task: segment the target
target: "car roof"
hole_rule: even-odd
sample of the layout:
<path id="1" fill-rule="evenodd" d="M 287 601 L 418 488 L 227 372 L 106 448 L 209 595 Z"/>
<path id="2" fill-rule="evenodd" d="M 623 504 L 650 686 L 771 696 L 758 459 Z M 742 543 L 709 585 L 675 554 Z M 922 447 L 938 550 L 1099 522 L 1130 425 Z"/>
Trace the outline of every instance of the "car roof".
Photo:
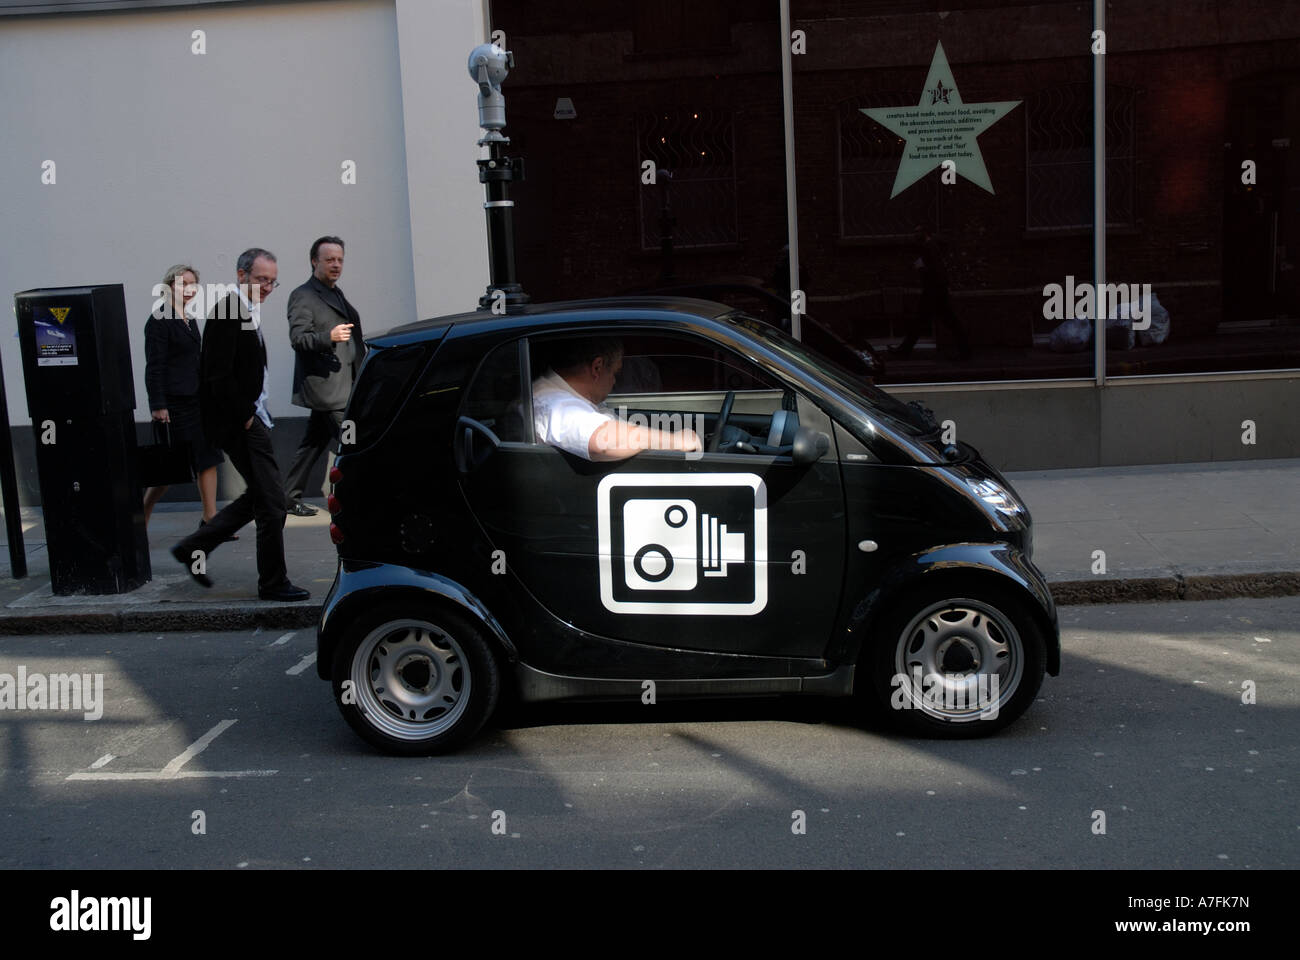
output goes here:
<path id="1" fill-rule="evenodd" d="M 620 319 L 621 315 L 647 319 L 655 314 L 670 315 L 676 314 L 709 319 L 713 319 L 735 312 L 735 308 L 718 302 L 681 296 L 612 296 L 601 298 L 520 305 L 508 308 L 504 316 L 482 309 L 404 324 L 367 339 L 378 341 L 396 337 L 407 343 L 424 339 L 420 333 L 439 338 L 450 325 L 478 325 L 499 327 L 512 325 L 511 320 L 517 320 L 520 326 L 536 327 L 538 319 L 545 318 L 561 324 L 567 321 L 588 321 L 593 312 L 599 312 L 603 319 Z"/>

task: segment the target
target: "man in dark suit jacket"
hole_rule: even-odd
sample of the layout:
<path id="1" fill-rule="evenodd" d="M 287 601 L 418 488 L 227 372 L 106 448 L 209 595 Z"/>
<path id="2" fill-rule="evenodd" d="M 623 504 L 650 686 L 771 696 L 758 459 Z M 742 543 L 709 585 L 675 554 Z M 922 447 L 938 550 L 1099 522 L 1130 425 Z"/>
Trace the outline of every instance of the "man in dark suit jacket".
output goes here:
<path id="1" fill-rule="evenodd" d="M 213 584 L 205 569 L 212 550 L 252 519 L 256 519 L 257 539 L 258 594 L 263 599 L 292 601 L 308 599 L 309 593 L 288 581 L 282 533 L 286 514 L 283 487 L 269 432 L 273 426 L 267 404 L 269 381 L 266 350 L 261 325 L 261 303 L 278 284 L 276 257 L 262 248 L 251 248 L 240 255 L 237 262 L 238 289 L 216 303 L 205 326 L 200 359 L 200 404 L 204 430 L 209 439 L 223 449 L 248 486 L 244 493 L 216 514 L 211 521 L 172 548 L 173 557 L 185 565 L 191 576 L 206 588 Z"/>
<path id="2" fill-rule="evenodd" d="M 311 470 L 326 448 L 336 455 L 344 410 L 366 349 L 357 312 L 337 285 L 344 264 L 344 243 L 340 237 L 328 236 L 317 239 L 309 250 L 313 276 L 291 293 L 288 303 L 289 337 L 296 355 L 292 403 L 312 410 L 305 435 L 285 479 L 290 511 L 299 516 L 313 516 L 318 510 L 300 501 Z"/>

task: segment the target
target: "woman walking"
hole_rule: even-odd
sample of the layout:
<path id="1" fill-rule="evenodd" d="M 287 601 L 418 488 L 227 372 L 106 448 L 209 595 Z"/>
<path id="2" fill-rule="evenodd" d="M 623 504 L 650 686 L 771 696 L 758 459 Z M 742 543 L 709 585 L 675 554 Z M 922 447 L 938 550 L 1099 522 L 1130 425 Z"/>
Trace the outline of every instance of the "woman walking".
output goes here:
<path id="1" fill-rule="evenodd" d="M 192 309 L 187 309 L 198 291 L 199 272 L 187 264 L 178 264 L 169 268 L 162 279 L 167 289 L 167 299 L 145 324 L 146 362 L 145 383 L 153 420 L 169 423 L 172 442 L 189 442 L 191 459 L 202 504 L 203 525 L 216 514 L 217 465 L 224 461 L 224 455 L 208 442 L 201 427 L 198 398 L 201 337 Z M 153 508 L 169 487 L 148 487 L 144 493 L 144 515 L 147 524 Z"/>

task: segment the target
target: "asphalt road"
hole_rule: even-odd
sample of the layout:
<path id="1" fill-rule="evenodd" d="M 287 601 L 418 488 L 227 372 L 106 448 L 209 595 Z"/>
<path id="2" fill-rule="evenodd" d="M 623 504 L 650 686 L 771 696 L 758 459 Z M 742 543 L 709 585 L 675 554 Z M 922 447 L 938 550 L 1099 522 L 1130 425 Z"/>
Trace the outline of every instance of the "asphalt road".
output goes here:
<path id="1" fill-rule="evenodd" d="M 103 715 L 89 722 L 77 711 L 0 710 L 0 868 L 694 867 L 1003 868 L 1086 867 L 1239 869 L 1300 866 L 1300 598 L 1062 607 L 1063 669 L 1022 719 L 992 739 L 962 742 L 908 739 L 859 722 L 846 701 L 786 700 L 527 707 L 493 721 L 470 748 L 449 757 L 402 759 L 377 755 L 348 729 L 307 658 L 315 651 L 312 631 L 0 637 L 0 673 L 103 673 Z M 1253 684 L 1256 703 L 1242 703 L 1245 683 Z M 801 810 L 807 832 L 793 831 Z"/>

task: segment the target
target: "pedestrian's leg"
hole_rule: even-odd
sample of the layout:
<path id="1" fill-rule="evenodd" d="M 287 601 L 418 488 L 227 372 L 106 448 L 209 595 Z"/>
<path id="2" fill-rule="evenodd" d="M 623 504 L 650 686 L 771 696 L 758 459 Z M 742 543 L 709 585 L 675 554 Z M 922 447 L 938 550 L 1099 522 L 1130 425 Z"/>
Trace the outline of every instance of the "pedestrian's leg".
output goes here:
<path id="1" fill-rule="evenodd" d="M 196 484 L 198 488 L 202 505 L 203 520 L 210 523 L 216 512 L 216 493 L 218 477 L 218 469 L 214 466 L 201 470 L 196 479 Z"/>
<path id="2" fill-rule="evenodd" d="M 950 297 L 945 290 L 942 295 L 937 306 L 937 315 L 942 324 L 953 332 L 957 343 L 959 359 L 965 359 L 970 357 L 972 352 L 968 339 L 952 307 Z"/>
<path id="3" fill-rule="evenodd" d="M 222 442 L 222 447 L 231 463 L 249 488 L 239 497 L 213 516 L 191 539 L 201 534 L 209 538 L 217 537 L 212 546 L 224 541 L 254 518 L 253 499 L 250 493 L 253 468 L 249 448 L 248 432 L 237 428 Z"/>
<path id="4" fill-rule="evenodd" d="M 930 332 L 933 319 L 933 308 L 930 294 L 923 290 L 920 299 L 916 313 L 912 315 L 906 338 L 899 346 L 895 352 L 900 356 L 905 357 L 911 353 L 920 335 Z"/>
<path id="5" fill-rule="evenodd" d="M 253 518 L 253 503 L 250 493 L 246 492 L 215 514 L 209 522 L 181 541 L 173 549 L 173 555 L 189 566 L 196 551 L 201 551 L 205 566 L 213 551 Z M 232 464 L 247 484 L 251 471 L 247 442 L 241 430 L 230 434 L 223 442 L 223 447 Z"/>
<path id="6" fill-rule="evenodd" d="M 159 502 L 167 490 L 169 486 L 161 486 L 159 487 L 149 487 L 144 492 L 143 499 L 144 521 L 147 527 L 153 509 L 157 502 Z"/>
<path id="7" fill-rule="evenodd" d="M 327 450 L 326 470 L 322 486 L 322 496 L 328 498 L 333 491 L 333 485 L 330 481 L 330 473 L 335 464 L 337 457 L 333 450 Z"/>
<path id="8" fill-rule="evenodd" d="M 290 502 L 299 500 L 303 493 L 312 468 L 327 447 L 331 437 L 331 423 L 329 412 L 312 410 L 304 435 L 286 477 L 285 492 Z"/>
<path id="9" fill-rule="evenodd" d="M 897 347 L 890 349 L 894 355 L 905 358 L 910 355 L 919 336 L 922 326 L 924 307 L 924 295 L 922 296 L 922 304 L 917 313 L 909 314 L 904 338 Z"/>
<path id="10" fill-rule="evenodd" d="M 329 445 L 327 447 L 327 459 L 325 475 L 322 487 L 323 496 L 328 497 L 334 488 L 329 478 L 340 448 L 341 428 L 344 417 L 344 409 L 329 411 L 331 432 Z"/>
<path id="11" fill-rule="evenodd" d="M 283 482 L 274 454 L 269 431 L 260 420 L 255 419 L 247 433 L 249 473 L 246 478 L 252 511 L 257 525 L 257 558 L 259 590 L 274 590 L 288 582 L 284 552 L 283 531 L 286 515 L 286 505 Z"/>

